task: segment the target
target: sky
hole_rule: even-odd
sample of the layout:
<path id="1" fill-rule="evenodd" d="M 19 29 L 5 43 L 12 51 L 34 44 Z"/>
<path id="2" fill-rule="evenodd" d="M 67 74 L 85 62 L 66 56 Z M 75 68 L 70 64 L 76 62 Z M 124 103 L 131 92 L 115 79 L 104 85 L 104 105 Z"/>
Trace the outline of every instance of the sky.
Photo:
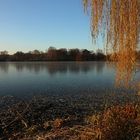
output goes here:
<path id="1" fill-rule="evenodd" d="M 82 0 L 0 0 L 0 51 L 6 50 L 10 53 L 13 53 L 17 51 L 21 51 L 26 52 L 37 49 L 43 51 L 47 50 L 51 46 L 58 48 L 77 48 L 81 49 L 96 50 L 97 46 L 102 47 L 101 38 L 96 45 L 92 41 L 90 30 L 90 17 L 84 13 L 83 5 L 82 4 Z"/>

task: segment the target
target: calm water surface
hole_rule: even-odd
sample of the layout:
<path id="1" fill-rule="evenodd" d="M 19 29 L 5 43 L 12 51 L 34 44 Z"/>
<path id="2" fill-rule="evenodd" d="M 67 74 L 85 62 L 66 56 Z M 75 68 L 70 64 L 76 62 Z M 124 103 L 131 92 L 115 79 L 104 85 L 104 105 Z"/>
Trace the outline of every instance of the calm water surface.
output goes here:
<path id="1" fill-rule="evenodd" d="M 66 94 L 91 93 L 100 92 L 104 90 L 110 90 L 114 88 L 114 83 L 115 69 L 113 64 L 114 63 L 110 64 L 106 62 L 4 62 L 0 63 L 0 95 L 5 95 L 26 96 L 40 94 Z"/>

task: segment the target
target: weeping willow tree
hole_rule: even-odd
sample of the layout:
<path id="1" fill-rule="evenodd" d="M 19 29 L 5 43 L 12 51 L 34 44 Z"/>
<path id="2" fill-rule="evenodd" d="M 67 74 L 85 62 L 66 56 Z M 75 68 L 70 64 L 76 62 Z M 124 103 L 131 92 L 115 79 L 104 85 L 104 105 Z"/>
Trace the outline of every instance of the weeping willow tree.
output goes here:
<path id="1" fill-rule="evenodd" d="M 99 34 L 101 33 L 106 40 L 106 47 L 107 53 L 111 53 L 112 57 L 111 58 L 116 60 L 118 61 L 117 65 L 116 82 L 118 84 L 122 84 L 122 82 L 126 84 L 133 77 L 131 77 L 135 67 L 136 61 L 136 50 L 138 49 L 138 45 L 140 29 L 140 0 L 83 0 L 83 4 L 86 12 L 88 10 L 90 11 L 91 19 L 91 33 L 92 37 L 96 40 L 97 39 Z"/>

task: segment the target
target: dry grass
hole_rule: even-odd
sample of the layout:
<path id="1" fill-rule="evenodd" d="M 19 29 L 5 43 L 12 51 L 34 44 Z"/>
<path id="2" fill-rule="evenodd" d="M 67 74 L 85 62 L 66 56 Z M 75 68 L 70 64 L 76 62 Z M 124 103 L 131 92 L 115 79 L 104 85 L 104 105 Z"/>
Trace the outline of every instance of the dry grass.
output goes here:
<path id="1" fill-rule="evenodd" d="M 88 118 L 88 121 L 94 124 L 94 131 L 97 132 L 96 135 L 95 139 L 108 140 L 132 140 L 136 138 L 140 133 L 140 118 L 138 108 L 137 106 L 130 104 L 123 106 L 114 106 L 104 111 L 103 114 L 99 114 L 95 116 L 95 115 L 91 117 Z"/>
<path id="2" fill-rule="evenodd" d="M 68 102 L 70 100 L 63 99 L 63 103 L 57 99 L 53 98 L 54 99 L 47 97 L 45 100 L 45 97 L 35 100 L 31 101 L 29 107 L 26 102 L 22 102 L 18 104 L 16 102 L 13 108 L 8 109 L 3 108 L 3 114 L 1 111 L 1 122 L 0 135 L 0 139 L 21 140 L 133 140 L 140 135 L 140 109 L 139 98 L 138 96 L 134 97 L 134 95 L 130 97 L 124 96 L 124 94 L 121 98 L 119 93 L 119 98 L 112 96 L 107 98 L 105 102 L 100 98 L 100 102 L 95 106 L 97 99 L 99 100 L 99 98 L 95 99 L 91 100 L 93 108 L 85 104 L 90 104 L 90 100 L 91 96 L 88 98 L 88 102 L 85 101 L 86 97 L 84 99 L 85 103 L 77 98 L 78 102 Z M 11 111 L 16 109 L 19 115 L 11 113 Z M 85 105 L 87 107 L 83 110 L 80 109 L 82 107 L 83 109 Z M 67 105 L 65 104 L 65 100 L 67 101 Z M 20 110 L 27 110 L 21 112 Z M 71 115 L 74 113 L 76 115 Z M 105 96 L 103 99 L 105 100 Z"/>
<path id="3" fill-rule="evenodd" d="M 139 107 L 133 104 L 126 104 L 128 105 L 120 106 L 114 106 L 107 109 L 103 112 L 92 116 L 87 117 L 85 120 L 87 123 L 88 124 L 84 126 L 78 125 L 80 126 L 77 125 L 70 128 L 71 127 L 64 127 L 57 129 L 59 128 L 54 129 L 49 132 L 48 133 L 36 136 L 35 135 L 35 139 L 40 140 L 136 140 L 136 138 L 140 138 L 140 120 Z"/>

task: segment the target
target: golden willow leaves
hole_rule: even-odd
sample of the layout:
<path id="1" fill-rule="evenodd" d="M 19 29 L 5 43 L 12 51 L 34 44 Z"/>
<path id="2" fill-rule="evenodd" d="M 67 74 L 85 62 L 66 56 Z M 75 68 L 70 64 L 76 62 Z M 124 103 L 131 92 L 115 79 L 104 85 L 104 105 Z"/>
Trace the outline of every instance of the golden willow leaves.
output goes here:
<path id="1" fill-rule="evenodd" d="M 86 10 L 90 9 L 91 13 L 91 30 L 92 38 L 96 40 L 100 32 L 102 34 L 106 37 L 106 47 L 107 53 L 111 53 L 114 54 L 112 58 L 114 58 L 118 61 L 117 65 L 117 69 L 116 80 L 117 84 L 123 83 L 127 84 L 131 78 L 133 71 L 135 67 L 136 59 L 136 51 L 138 47 L 138 43 L 140 30 L 140 0 L 83 0 L 84 7 Z"/>

